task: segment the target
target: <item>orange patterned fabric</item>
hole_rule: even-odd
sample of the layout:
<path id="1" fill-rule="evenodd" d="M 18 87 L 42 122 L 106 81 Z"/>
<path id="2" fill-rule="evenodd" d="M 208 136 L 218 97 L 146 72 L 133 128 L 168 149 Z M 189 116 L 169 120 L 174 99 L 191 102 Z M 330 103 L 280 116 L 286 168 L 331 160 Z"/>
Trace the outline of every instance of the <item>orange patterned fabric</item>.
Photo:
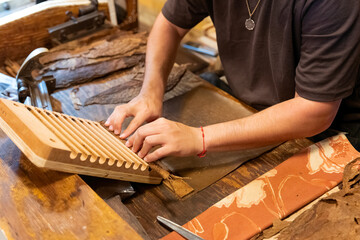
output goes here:
<path id="1" fill-rule="evenodd" d="M 218 202 L 197 217 L 183 226 L 206 240 L 241 239 L 248 239 L 262 230 L 270 226 L 275 219 L 281 219 L 287 216 L 323 194 L 340 183 L 342 179 L 342 173 L 346 164 L 355 158 L 360 157 L 360 153 L 355 150 L 343 133 L 333 137 L 312 145 L 282 163 L 275 168 L 254 180 L 242 188 Z M 163 238 L 163 240 L 183 239 L 181 236 L 173 232 Z"/>

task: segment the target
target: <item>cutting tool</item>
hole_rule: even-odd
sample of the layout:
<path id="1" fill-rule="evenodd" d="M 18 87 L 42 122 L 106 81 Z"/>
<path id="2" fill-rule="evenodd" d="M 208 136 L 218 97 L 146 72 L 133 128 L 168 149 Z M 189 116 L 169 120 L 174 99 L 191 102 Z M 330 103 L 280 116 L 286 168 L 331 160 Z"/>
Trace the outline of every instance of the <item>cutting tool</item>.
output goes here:
<path id="1" fill-rule="evenodd" d="M 157 220 L 165 225 L 175 231 L 183 237 L 189 240 L 205 240 L 187 229 L 165 218 L 160 216 L 157 216 Z"/>

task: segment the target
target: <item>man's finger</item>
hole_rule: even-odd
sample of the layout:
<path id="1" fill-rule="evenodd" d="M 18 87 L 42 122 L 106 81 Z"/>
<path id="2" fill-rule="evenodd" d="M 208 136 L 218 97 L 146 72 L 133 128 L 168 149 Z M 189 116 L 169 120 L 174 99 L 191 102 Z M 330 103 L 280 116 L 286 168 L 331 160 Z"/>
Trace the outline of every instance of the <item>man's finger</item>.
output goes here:
<path id="1" fill-rule="evenodd" d="M 158 127 L 160 126 L 158 120 L 151 122 L 146 124 L 139 128 L 138 127 L 138 131 L 141 127 L 140 133 L 137 131 L 131 136 L 127 139 L 126 146 L 130 148 L 131 147 L 133 146 L 135 139 L 136 139 L 140 136 L 137 135 L 143 136 L 143 138 L 139 140 L 141 141 L 140 145 L 142 145 L 142 142 L 145 137 L 150 135 L 159 134 L 161 131 L 162 130 Z M 137 139 L 136 141 L 138 141 Z"/>
<path id="2" fill-rule="evenodd" d="M 141 124 L 145 122 L 146 120 L 144 115 L 142 114 L 138 114 L 133 118 L 128 126 L 120 136 L 121 139 L 124 139 L 131 135 L 137 129 L 141 126 Z"/>
<path id="3" fill-rule="evenodd" d="M 128 138 L 127 142 L 124 144 L 129 148 L 133 146 L 134 136 L 133 134 L 132 136 Z"/>
<path id="4" fill-rule="evenodd" d="M 108 127 L 112 125 L 111 124 L 113 120 L 112 121 L 114 113 L 114 111 L 107 119 L 104 125 Z"/>
<path id="5" fill-rule="evenodd" d="M 148 136 L 144 139 L 141 150 L 138 152 L 138 156 L 141 158 L 144 158 L 149 152 L 152 148 L 163 143 L 163 138 L 160 136 L 162 135 L 152 135 Z"/>
<path id="6" fill-rule="evenodd" d="M 113 130 L 116 135 L 121 133 L 122 125 L 124 121 L 127 116 L 126 112 L 117 112 L 114 118 L 115 120 L 113 122 L 112 127 L 113 125 Z"/>
<path id="7" fill-rule="evenodd" d="M 115 125 L 120 124 L 118 123 L 122 124 L 121 118 L 120 121 L 119 123 L 118 119 L 120 117 L 121 117 L 121 114 L 125 114 L 125 115 L 124 119 L 126 117 L 126 113 L 124 113 L 124 109 L 122 107 L 118 106 L 113 110 L 113 111 L 109 117 L 107 119 L 104 125 L 108 127 L 110 131 L 112 131 L 116 128 Z"/>
<path id="8" fill-rule="evenodd" d="M 154 122 L 152 122 L 145 125 L 144 125 L 137 130 L 131 138 L 132 144 L 132 149 L 134 152 L 138 152 L 141 148 L 146 137 L 153 135 L 157 135 L 157 134 L 161 133 L 161 127 L 158 123 Z"/>
<path id="9" fill-rule="evenodd" d="M 161 147 L 159 148 L 153 152 L 148 154 L 144 159 L 146 162 L 152 162 L 160 159 L 161 158 L 162 158 L 170 154 L 170 151 L 165 147 Z"/>

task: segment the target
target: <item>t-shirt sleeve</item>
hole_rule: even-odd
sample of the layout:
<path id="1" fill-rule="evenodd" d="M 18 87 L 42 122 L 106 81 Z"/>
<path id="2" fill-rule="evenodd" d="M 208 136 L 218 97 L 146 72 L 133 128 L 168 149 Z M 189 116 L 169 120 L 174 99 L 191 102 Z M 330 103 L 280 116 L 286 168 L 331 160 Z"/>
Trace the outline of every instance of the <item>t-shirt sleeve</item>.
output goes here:
<path id="1" fill-rule="evenodd" d="M 166 19 L 172 23 L 177 26 L 185 29 L 189 29 L 193 27 L 209 15 L 205 0 L 168 0 L 163 7 L 162 12 Z"/>
<path id="2" fill-rule="evenodd" d="M 360 19 L 359 15 L 360 7 L 360 0 L 348 0 L 344 1 L 334 0 L 309 0 L 303 10 L 302 29 L 300 49 L 300 57 L 296 72 L 295 83 L 296 81 L 296 90 L 299 95 L 307 99 L 317 101 L 333 101 L 345 98 L 351 94 L 356 83 L 360 64 Z"/>

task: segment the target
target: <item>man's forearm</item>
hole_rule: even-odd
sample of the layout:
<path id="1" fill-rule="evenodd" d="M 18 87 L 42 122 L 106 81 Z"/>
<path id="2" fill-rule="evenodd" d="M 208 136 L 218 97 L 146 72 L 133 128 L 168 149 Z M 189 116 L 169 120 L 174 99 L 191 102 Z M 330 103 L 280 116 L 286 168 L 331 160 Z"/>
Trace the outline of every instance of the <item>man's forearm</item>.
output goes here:
<path id="1" fill-rule="evenodd" d="M 310 101 L 297 96 L 296 98 L 286 101 L 268 108 L 251 116 L 245 118 L 223 123 L 208 126 L 204 128 L 206 139 L 206 147 L 208 151 L 221 151 L 245 149 L 259 147 L 285 141 L 291 139 L 313 136 L 327 129 L 331 124 L 335 116 L 341 101 L 323 103 Z"/>
<path id="2" fill-rule="evenodd" d="M 167 21 L 165 17 L 160 13 L 151 31 L 148 41 L 146 55 L 146 60 L 145 77 L 141 93 L 148 96 L 155 96 L 162 99 L 166 85 L 166 81 L 174 63 L 176 52 L 182 37 L 186 34 L 187 30 L 181 29 Z"/>

